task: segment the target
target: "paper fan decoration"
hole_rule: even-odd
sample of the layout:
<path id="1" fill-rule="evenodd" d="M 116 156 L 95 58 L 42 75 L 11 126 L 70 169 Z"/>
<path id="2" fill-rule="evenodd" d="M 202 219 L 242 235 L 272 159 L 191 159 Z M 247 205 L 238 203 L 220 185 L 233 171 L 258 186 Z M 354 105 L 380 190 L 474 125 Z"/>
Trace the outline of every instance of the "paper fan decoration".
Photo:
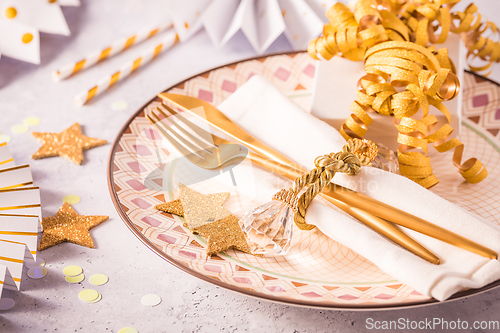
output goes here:
<path id="1" fill-rule="evenodd" d="M 24 261 L 36 259 L 37 241 L 38 232 L 41 228 L 41 209 L 39 188 L 34 186 L 31 171 L 29 165 L 16 166 L 6 143 L 0 143 L 0 297 L 4 286 L 6 289 L 19 290 L 21 285 L 21 277 Z"/>
<path id="2" fill-rule="evenodd" d="M 40 64 L 40 43 L 39 32 L 64 35 L 69 36 L 70 32 L 60 6 L 79 6 L 79 0 L 0 0 L 0 55 L 6 56 L 20 60 L 36 64 Z"/>
<path id="3" fill-rule="evenodd" d="M 257 53 L 261 55 L 283 32 L 295 50 L 301 50 L 306 49 L 309 41 L 321 34 L 324 24 L 327 20 L 324 13 L 337 1 L 331 0 L 194 0 L 188 2 L 173 0 L 168 0 L 169 13 L 181 41 L 185 41 L 195 33 L 204 27 L 214 45 L 221 47 L 227 43 L 240 29 Z"/>

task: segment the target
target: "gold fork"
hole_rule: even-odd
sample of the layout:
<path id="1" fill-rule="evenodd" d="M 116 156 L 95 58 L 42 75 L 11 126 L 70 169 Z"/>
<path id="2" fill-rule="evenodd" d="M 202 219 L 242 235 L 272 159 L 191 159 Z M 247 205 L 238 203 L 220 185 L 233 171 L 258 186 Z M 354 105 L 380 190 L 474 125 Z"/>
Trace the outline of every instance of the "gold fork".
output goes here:
<path id="1" fill-rule="evenodd" d="M 279 163 L 261 155 L 251 152 L 239 145 L 214 135 L 194 124 L 165 104 L 161 108 L 157 106 L 156 111 L 151 111 L 151 115 L 145 114 L 150 121 L 171 144 L 187 159 L 197 166 L 207 169 L 213 169 L 241 161 L 248 156 L 253 162 L 267 169 L 292 180 L 301 175 L 305 171 Z M 434 264 L 439 264 L 439 258 L 406 234 L 393 224 L 368 213 L 361 209 L 351 206 L 323 193 L 319 193 L 328 201 L 395 243 L 424 259 Z M 189 131 L 178 123 L 183 124 L 192 131 Z M 170 112 L 169 116 L 164 110 Z"/>

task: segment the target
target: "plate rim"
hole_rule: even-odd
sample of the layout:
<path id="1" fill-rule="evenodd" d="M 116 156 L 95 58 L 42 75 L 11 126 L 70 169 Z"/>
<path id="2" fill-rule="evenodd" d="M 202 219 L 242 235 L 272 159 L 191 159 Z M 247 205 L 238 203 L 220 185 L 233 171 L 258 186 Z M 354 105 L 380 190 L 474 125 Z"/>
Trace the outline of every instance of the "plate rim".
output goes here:
<path id="1" fill-rule="evenodd" d="M 155 101 L 159 101 L 159 97 L 155 96 L 138 109 L 125 123 L 119 131 L 113 143 L 108 160 L 107 177 L 108 187 L 114 207 L 121 219 L 130 230 L 144 245 L 163 259 L 177 268 L 197 278 L 214 285 L 226 289 L 255 298 L 288 305 L 310 308 L 324 309 L 346 311 L 369 311 L 392 310 L 417 308 L 440 304 L 448 303 L 463 299 L 469 296 L 478 295 L 496 288 L 500 286 L 500 280 L 498 280 L 478 289 L 470 289 L 456 293 L 443 302 L 432 298 L 427 301 L 421 302 L 407 302 L 399 304 L 371 304 L 367 305 L 357 304 L 344 304 L 340 305 L 323 302 L 308 301 L 274 296 L 251 290 L 211 278 L 186 266 L 158 249 L 138 230 L 120 205 L 117 193 L 114 187 L 114 176 L 113 171 L 114 159 L 118 145 L 125 132 L 134 119 L 151 103 Z M 219 69 L 245 62 L 254 60 L 283 55 L 295 55 L 305 53 L 308 51 L 292 51 L 288 52 L 280 52 L 246 58 L 211 68 L 191 76 L 168 87 L 161 92 L 165 92 L 192 79 Z M 496 85 L 500 86 L 498 82 L 467 70 L 464 71 Z"/>

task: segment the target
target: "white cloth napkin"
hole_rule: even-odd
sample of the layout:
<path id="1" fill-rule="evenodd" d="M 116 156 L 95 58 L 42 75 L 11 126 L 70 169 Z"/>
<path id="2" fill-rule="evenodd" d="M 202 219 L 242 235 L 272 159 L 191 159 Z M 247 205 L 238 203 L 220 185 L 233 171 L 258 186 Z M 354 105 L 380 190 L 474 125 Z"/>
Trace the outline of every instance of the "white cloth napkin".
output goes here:
<path id="1" fill-rule="evenodd" d="M 387 240 L 375 232 L 345 214 L 314 200 L 307 210 L 306 221 L 317 226 L 322 232 L 336 241 L 352 249 L 372 262 L 385 272 L 423 294 L 443 301 L 458 291 L 470 288 L 479 288 L 500 278 L 500 261 L 491 260 L 439 241 L 427 236 L 405 229 L 408 234 L 439 257 L 441 261 L 441 265 L 433 265 Z M 308 169 L 314 168 L 314 159 L 318 156 L 341 150 L 345 141 L 335 129 L 306 112 L 285 96 L 264 77 L 254 76 L 221 104 L 217 107 L 236 123 L 255 137 Z M 494 250 L 500 253 L 500 233 L 493 225 L 479 217 L 471 214 L 404 177 L 366 166 L 359 175 L 353 176 L 338 173 L 334 178 L 334 182 L 362 193 L 448 229 Z M 259 186 L 268 187 L 259 189 L 259 193 L 273 193 L 280 189 L 280 182 L 259 182 Z M 264 197 L 261 202 L 269 201 L 270 197 Z"/>

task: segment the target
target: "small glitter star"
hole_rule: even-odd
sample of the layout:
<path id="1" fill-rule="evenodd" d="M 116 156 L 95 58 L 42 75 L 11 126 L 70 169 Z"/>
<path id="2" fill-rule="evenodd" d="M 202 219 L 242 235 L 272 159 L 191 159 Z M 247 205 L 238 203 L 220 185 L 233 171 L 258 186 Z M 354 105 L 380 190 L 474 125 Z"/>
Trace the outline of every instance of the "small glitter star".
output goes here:
<path id="1" fill-rule="evenodd" d="M 155 208 L 162 211 L 180 216 L 184 216 L 188 228 L 194 233 L 200 234 L 207 242 L 207 255 L 214 255 L 220 252 L 233 248 L 244 252 L 251 253 L 245 234 L 242 232 L 238 219 L 222 206 L 230 193 L 221 193 L 205 195 L 199 193 L 182 184 L 179 184 L 179 195 L 180 199 L 157 205 Z"/>
<path id="2" fill-rule="evenodd" d="M 107 141 L 88 137 L 82 134 L 80 124 L 76 123 L 60 133 L 53 133 L 33 132 L 32 135 L 43 144 L 36 153 L 32 155 L 32 159 L 39 159 L 47 157 L 60 156 L 69 160 L 76 164 L 80 165 L 83 160 L 83 150 L 89 149 L 103 145 L 107 143 Z"/>
<path id="3" fill-rule="evenodd" d="M 183 184 L 179 184 L 178 193 L 179 191 L 179 198 L 182 204 L 185 219 L 187 223 L 187 226 L 190 230 L 208 223 L 214 222 L 232 214 L 229 211 L 223 207 L 223 204 L 230 194 L 227 192 L 204 195 L 193 190 Z"/>
<path id="4" fill-rule="evenodd" d="M 54 216 L 43 218 L 42 221 L 43 232 L 42 237 L 38 246 L 38 250 L 40 251 L 63 242 L 69 242 L 94 249 L 93 241 L 88 230 L 107 220 L 109 216 L 89 216 L 79 215 L 68 203 L 64 203 L 59 210 Z"/>

